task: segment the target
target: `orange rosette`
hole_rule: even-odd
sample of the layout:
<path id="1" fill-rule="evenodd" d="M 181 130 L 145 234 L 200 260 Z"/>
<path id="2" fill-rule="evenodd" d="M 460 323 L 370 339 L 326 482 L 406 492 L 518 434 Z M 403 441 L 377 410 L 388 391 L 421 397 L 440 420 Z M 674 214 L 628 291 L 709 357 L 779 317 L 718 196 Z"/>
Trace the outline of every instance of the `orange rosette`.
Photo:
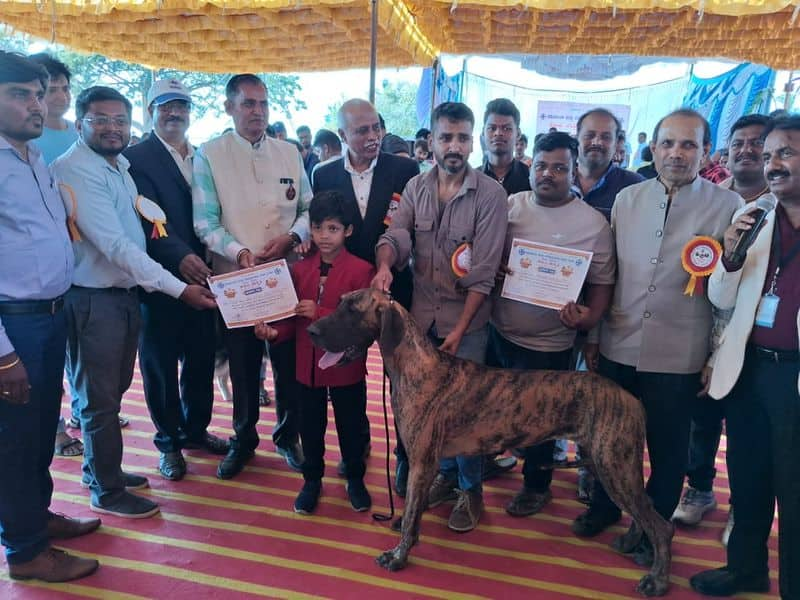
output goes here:
<path id="1" fill-rule="evenodd" d="M 451 268 L 456 277 L 460 278 L 466 275 L 471 270 L 471 244 L 467 243 L 463 243 L 455 250 L 451 257 Z"/>
<path id="2" fill-rule="evenodd" d="M 394 214 L 399 208 L 402 198 L 400 194 L 396 192 L 392 194 L 388 208 L 383 222 L 387 227 L 391 224 Z"/>
<path id="3" fill-rule="evenodd" d="M 719 242 L 710 236 L 696 236 L 685 245 L 681 253 L 681 260 L 683 268 L 691 276 L 684 291 L 684 295 L 692 296 L 696 293 L 702 295 L 704 291 L 703 278 L 709 276 L 714 270 L 722 254 L 722 248 Z"/>

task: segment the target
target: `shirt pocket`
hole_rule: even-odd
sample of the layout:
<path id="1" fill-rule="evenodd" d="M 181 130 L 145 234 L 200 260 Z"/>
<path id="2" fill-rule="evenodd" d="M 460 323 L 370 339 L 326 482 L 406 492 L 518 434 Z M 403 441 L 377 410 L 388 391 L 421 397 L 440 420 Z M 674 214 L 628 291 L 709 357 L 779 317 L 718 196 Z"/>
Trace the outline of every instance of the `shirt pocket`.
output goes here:
<path id="1" fill-rule="evenodd" d="M 416 218 L 414 225 L 414 234 L 415 238 L 414 245 L 414 254 L 416 258 L 423 257 L 428 257 L 432 256 L 435 242 L 434 219 Z"/>
<path id="2" fill-rule="evenodd" d="M 447 236 L 444 249 L 448 257 L 451 257 L 458 248 L 465 244 L 472 245 L 474 234 L 474 230 L 469 227 L 455 225 L 448 228 Z"/>

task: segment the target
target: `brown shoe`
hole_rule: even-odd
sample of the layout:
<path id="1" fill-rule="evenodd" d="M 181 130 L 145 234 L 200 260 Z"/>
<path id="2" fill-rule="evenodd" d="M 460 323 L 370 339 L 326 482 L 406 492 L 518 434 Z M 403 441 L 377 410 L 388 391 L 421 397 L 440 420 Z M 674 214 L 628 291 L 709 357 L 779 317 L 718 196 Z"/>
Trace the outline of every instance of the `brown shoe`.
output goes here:
<path id="1" fill-rule="evenodd" d="M 552 494 L 549 489 L 541 493 L 536 492 L 523 487 L 505 507 L 507 513 L 512 516 L 521 517 L 533 515 L 541 511 L 543 507 L 547 505 L 552 498 Z"/>
<path id="2" fill-rule="evenodd" d="M 457 488 L 457 481 L 448 479 L 443 473 L 438 473 L 434 481 L 429 490 L 427 508 L 433 508 L 443 503 L 456 500 L 457 496 L 456 490 Z"/>
<path id="3" fill-rule="evenodd" d="M 450 516 L 448 523 L 448 527 L 452 530 L 458 532 L 467 532 L 473 530 L 477 525 L 484 508 L 482 497 L 482 493 L 478 492 L 457 490 L 458 500 Z"/>
<path id="4" fill-rule="evenodd" d="M 100 518 L 81 519 L 83 518 L 72 518 L 65 515 L 48 512 L 47 534 L 50 539 L 68 539 L 85 535 L 94 531 L 100 526 L 101 522 Z"/>
<path id="5" fill-rule="evenodd" d="M 18 580 L 36 579 L 48 582 L 63 582 L 81 578 L 90 575 L 99 567 L 98 560 L 82 558 L 70 555 L 63 551 L 51 547 L 46 549 L 29 562 L 9 565 L 9 575 L 11 579 Z"/>

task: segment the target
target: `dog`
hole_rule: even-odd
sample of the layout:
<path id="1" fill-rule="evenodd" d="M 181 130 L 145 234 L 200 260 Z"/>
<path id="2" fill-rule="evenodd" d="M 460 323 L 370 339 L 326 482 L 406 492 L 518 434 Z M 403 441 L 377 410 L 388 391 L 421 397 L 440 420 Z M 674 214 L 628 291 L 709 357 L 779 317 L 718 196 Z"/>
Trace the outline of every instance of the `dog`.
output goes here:
<path id="1" fill-rule="evenodd" d="M 375 558 L 379 565 L 391 571 L 405 568 L 411 547 L 418 541 L 421 518 L 440 458 L 461 455 L 479 455 L 536 444 L 556 438 L 568 438 L 582 445 L 585 455 L 613 501 L 634 518 L 630 530 L 614 542 L 614 549 L 629 554 L 646 533 L 654 548 L 654 561 L 650 572 L 639 580 L 637 590 L 645 596 L 663 595 L 668 589 L 673 527 L 655 511 L 643 485 L 643 456 L 646 417 L 640 402 L 618 385 L 592 372 L 527 371 L 489 368 L 442 352 L 434 347 L 407 312 L 382 291 L 367 289 L 345 294 L 335 312 L 307 328 L 315 344 L 330 353 L 337 353 L 340 365 L 363 354 L 377 340 L 392 386 L 391 400 L 398 432 L 409 454 L 410 469 L 399 545 Z"/>

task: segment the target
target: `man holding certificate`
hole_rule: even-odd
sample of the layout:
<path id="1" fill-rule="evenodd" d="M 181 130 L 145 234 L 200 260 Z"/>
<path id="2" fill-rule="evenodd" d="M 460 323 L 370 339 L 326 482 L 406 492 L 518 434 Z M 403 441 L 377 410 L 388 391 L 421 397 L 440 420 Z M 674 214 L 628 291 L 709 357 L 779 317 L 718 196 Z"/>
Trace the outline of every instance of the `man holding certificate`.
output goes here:
<path id="1" fill-rule="evenodd" d="M 512 195 L 508 200 L 508 227 L 505 246 L 509 266 L 500 269 L 505 275 L 503 291 L 495 301 L 489 331 L 489 361 L 503 368 L 569 370 L 577 330 L 588 330 L 596 325 L 610 304 L 615 280 L 616 266 L 611 230 L 602 214 L 575 196 L 571 189 L 577 157 L 576 141 L 566 133 L 557 132 L 544 135 L 535 144 L 530 178 L 533 190 Z M 538 513 L 551 498 L 552 469 L 540 469 L 542 465 L 551 464 L 555 440 L 524 448 L 524 487 L 505 507 L 511 516 L 526 516 Z"/>

